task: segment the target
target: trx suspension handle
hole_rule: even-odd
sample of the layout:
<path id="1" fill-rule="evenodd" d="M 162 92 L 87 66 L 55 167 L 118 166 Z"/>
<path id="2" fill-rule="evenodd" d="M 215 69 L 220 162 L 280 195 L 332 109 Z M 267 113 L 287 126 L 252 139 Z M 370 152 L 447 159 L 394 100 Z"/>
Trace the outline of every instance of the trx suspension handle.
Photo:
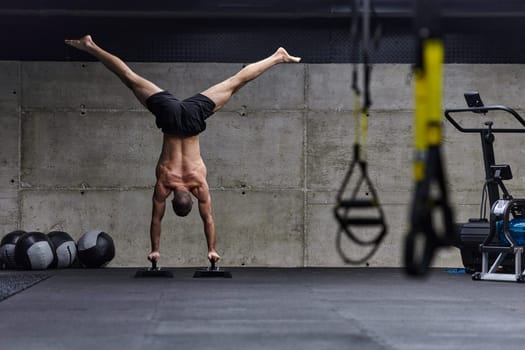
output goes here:
<path id="1" fill-rule="evenodd" d="M 368 175 L 368 166 L 364 148 L 366 144 L 368 124 L 367 125 L 368 111 L 371 103 L 369 90 L 370 80 L 369 47 L 370 17 L 371 9 L 369 0 L 363 0 L 363 65 L 364 71 L 363 75 L 364 99 L 362 107 L 360 103 L 360 93 L 358 85 L 357 62 L 353 64 L 352 81 L 352 89 L 354 93 L 355 142 L 353 148 L 353 158 L 338 192 L 334 212 L 335 217 L 339 225 L 336 242 L 337 249 L 343 260 L 347 263 L 360 264 L 369 259 L 377 250 L 387 232 L 387 227 L 384 213 L 381 207 L 377 193 Z M 342 249 L 342 242 L 343 234 L 352 242 L 367 249 L 367 253 L 363 254 L 358 258 L 352 258 Z M 354 1 L 352 7 L 353 13 L 351 33 L 351 38 L 354 50 L 357 50 L 357 27 L 358 19 L 356 1 Z M 358 197 L 362 188 L 366 188 L 367 196 L 363 198 Z M 349 185 L 353 176 L 358 178 L 352 186 Z"/>
<path id="2" fill-rule="evenodd" d="M 417 38 L 418 56 L 416 60 L 414 91 L 415 106 L 414 121 L 414 159 L 413 168 L 414 190 L 409 219 L 410 219 L 409 230 L 405 238 L 404 262 L 406 271 L 409 275 L 418 276 L 425 275 L 431 265 L 434 254 L 438 247 L 450 245 L 455 241 L 452 210 L 450 209 L 446 185 L 446 175 L 441 155 L 442 133 L 442 70 L 444 58 L 444 49 L 442 41 L 439 37 L 439 17 L 428 18 L 429 13 L 435 14 L 439 12 L 434 0 L 423 0 L 417 2 Z"/>

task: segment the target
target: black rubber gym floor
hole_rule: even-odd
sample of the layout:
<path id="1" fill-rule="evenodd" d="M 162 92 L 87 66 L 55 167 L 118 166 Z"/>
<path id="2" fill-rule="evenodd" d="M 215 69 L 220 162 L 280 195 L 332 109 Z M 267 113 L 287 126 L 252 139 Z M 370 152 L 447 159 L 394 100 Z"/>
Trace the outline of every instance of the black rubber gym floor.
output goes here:
<path id="1" fill-rule="evenodd" d="M 192 279 L 194 269 L 174 269 L 173 279 L 133 278 L 135 269 L 66 270 L 46 271 L 41 273 L 50 277 L 0 302 L 0 349 L 98 349 L 229 349 L 361 349 L 523 349 L 525 341 L 525 319 L 521 305 L 525 297 L 525 285 L 506 282 L 474 282 L 468 275 L 437 269 L 424 281 L 408 279 L 400 269 L 231 269 L 233 279 Z M 13 271 L 0 271 L 0 279 L 10 275 Z"/>

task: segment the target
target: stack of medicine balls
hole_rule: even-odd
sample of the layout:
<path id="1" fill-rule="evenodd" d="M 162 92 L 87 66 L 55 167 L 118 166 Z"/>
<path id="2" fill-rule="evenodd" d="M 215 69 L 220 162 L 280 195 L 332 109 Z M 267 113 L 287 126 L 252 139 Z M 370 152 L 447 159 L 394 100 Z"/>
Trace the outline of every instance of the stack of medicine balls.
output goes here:
<path id="1" fill-rule="evenodd" d="M 59 231 L 53 231 L 46 234 L 39 232 L 27 232 L 19 230 L 6 234 L 0 242 L 0 266 L 8 269 L 29 270 L 44 270 L 50 268 L 66 268 L 74 266 L 78 260 L 82 267 L 97 268 L 107 265 L 115 256 L 115 250 L 114 243 L 110 235 L 100 230 L 85 232 L 76 243 L 67 232 Z"/>

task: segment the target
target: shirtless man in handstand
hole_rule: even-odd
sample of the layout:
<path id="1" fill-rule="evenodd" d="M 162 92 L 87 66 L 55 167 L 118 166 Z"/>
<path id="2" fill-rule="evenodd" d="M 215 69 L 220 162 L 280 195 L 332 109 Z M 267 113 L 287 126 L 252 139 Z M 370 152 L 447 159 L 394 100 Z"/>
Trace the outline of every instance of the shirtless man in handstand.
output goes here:
<path id="1" fill-rule="evenodd" d="M 206 178 L 206 168 L 200 154 L 199 133 L 205 130 L 207 118 L 220 109 L 228 102 L 232 95 L 248 82 L 254 79 L 276 64 L 283 63 L 296 63 L 300 61 L 299 57 L 290 56 L 285 49 L 279 48 L 273 55 L 245 67 L 232 77 L 202 92 L 184 100 L 178 100 L 173 95 L 133 72 L 122 60 L 97 46 L 89 34 L 77 40 L 65 40 L 65 43 L 92 55 L 111 71 L 119 77 L 126 86 L 132 90 L 136 97 L 156 118 L 156 124 L 164 133 L 162 150 L 156 169 L 156 182 L 153 195 L 153 208 L 150 228 L 151 250 L 147 259 L 151 261 L 157 261 L 161 258 L 159 253 L 161 230 L 161 221 L 165 213 L 166 201 L 173 191 L 172 207 L 177 216 L 187 216 L 191 210 L 193 202 L 192 195 L 197 199 L 199 212 L 203 222 L 208 249 L 207 259 L 217 262 L 221 258 L 215 248 L 215 228 L 212 213 L 210 193 Z"/>

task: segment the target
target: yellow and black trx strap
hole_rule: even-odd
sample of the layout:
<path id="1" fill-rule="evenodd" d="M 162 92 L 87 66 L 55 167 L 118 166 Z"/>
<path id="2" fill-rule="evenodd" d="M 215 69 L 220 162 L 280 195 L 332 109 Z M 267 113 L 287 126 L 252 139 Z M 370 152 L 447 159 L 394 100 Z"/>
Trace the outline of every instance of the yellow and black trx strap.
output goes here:
<path id="1" fill-rule="evenodd" d="M 334 213 L 339 225 L 336 241 L 338 251 L 343 260 L 347 263 L 359 264 L 369 259 L 377 250 L 387 231 L 386 220 L 376 191 L 368 175 L 365 147 L 367 142 L 368 120 L 369 108 L 371 104 L 370 97 L 370 73 L 371 69 L 369 61 L 370 17 L 371 9 L 369 0 L 364 0 L 362 9 L 363 41 L 364 97 L 362 107 L 360 99 L 361 94 L 358 85 L 357 61 L 353 64 L 352 81 L 352 88 L 354 96 L 355 141 L 353 147 L 353 158 L 337 195 Z M 342 242 L 343 234 L 357 245 L 368 247 L 368 251 L 357 258 L 350 257 L 342 248 Z M 353 50 L 357 50 L 358 36 L 357 38 L 359 16 L 356 1 L 352 2 L 352 20 L 351 37 Z M 361 188 L 366 188 L 367 195 L 364 199 L 359 197 Z M 349 190 L 351 180 L 354 174 L 357 174 L 357 180 Z M 357 235 L 359 228 L 366 232 Z M 371 235 L 370 228 L 374 231 Z"/>
<path id="2" fill-rule="evenodd" d="M 406 271 L 409 275 L 421 276 L 426 274 L 431 264 L 435 252 L 438 247 L 450 245 L 454 242 L 455 236 L 452 211 L 449 205 L 446 184 L 446 174 L 441 154 L 442 134 L 442 69 L 444 58 L 444 48 L 443 43 L 439 36 L 439 18 L 428 18 L 429 14 L 439 14 L 439 8 L 433 6 L 434 0 L 416 1 L 418 8 L 416 12 L 417 48 L 418 54 L 414 70 L 415 82 L 414 96 L 415 100 L 414 139 L 415 156 L 413 166 L 414 192 L 410 215 L 409 231 L 405 239 L 404 259 Z"/>

